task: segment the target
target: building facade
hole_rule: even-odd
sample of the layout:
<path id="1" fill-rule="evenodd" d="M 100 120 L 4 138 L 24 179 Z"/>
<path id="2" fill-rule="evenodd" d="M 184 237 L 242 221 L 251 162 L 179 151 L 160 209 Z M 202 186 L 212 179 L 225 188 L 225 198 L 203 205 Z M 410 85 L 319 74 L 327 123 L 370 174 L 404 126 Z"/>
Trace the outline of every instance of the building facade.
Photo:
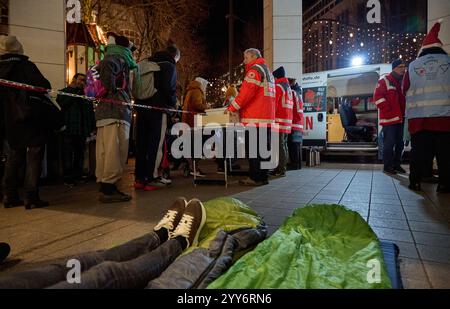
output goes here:
<path id="1" fill-rule="evenodd" d="M 367 16 L 371 9 L 367 7 L 367 0 L 319 0 L 304 12 L 303 20 L 304 48 L 304 72 L 315 72 L 342 68 L 350 66 L 353 58 L 358 57 L 365 64 L 388 63 L 400 57 L 408 61 L 414 59 L 426 33 L 427 5 L 427 0 L 409 1 L 404 2 L 392 0 L 382 1 L 380 9 L 381 23 L 369 24 Z"/>
<path id="2" fill-rule="evenodd" d="M 264 55 L 269 64 L 270 68 L 274 70 L 281 66 L 285 68 L 288 76 L 300 80 L 302 74 L 303 60 L 302 15 L 303 17 L 302 0 L 264 0 Z"/>
<path id="3" fill-rule="evenodd" d="M 34 0 L 1 0 L 0 33 L 12 35 L 16 36 L 22 44 L 26 55 L 36 64 L 43 74 L 51 83 L 53 88 L 59 89 L 65 86 L 66 59 L 65 32 L 66 10 L 65 1 L 57 0 L 36 1 Z"/>

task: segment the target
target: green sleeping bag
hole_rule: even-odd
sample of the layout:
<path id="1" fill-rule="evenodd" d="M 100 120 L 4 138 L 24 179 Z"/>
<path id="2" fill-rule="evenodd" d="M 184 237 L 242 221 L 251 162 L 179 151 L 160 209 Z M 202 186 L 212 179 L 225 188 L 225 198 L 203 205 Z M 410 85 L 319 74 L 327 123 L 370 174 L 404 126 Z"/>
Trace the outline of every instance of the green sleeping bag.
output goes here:
<path id="1" fill-rule="evenodd" d="M 255 249 L 236 262 L 226 273 L 210 284 L 208 288 L 217 289 L 283 289 L 326 289 L 331 288 L 344 289 L 374 289 L 391 288 L 391 283 L 387 273 L 379 241 L 377 237 L 369 226 L 358 213 L 337 205 L 320 205 L 297 209 L 271 237 L 258 245 Z"/>

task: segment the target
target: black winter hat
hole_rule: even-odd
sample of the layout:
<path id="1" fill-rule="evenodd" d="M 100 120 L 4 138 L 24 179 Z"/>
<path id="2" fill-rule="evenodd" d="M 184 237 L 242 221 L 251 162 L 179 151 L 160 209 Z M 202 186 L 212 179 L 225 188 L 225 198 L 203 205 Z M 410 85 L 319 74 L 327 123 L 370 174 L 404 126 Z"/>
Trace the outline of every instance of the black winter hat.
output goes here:
<path id="1" fill-rule="evenodd" d="M 273 72 L 274 77 L 277 78 L 277 79 L 286 77 L 286 75 L 284 67 L 283 66 L 279 68 Z"/>
<path id="2" fill-rule="evenodd" d="M 401 59 L 400 58 L 395 60 L 394 61 L 392 64 L 392 70 L 393 70 L 397 67 L 403 64 L 405 64 L 405 62 Z"/>

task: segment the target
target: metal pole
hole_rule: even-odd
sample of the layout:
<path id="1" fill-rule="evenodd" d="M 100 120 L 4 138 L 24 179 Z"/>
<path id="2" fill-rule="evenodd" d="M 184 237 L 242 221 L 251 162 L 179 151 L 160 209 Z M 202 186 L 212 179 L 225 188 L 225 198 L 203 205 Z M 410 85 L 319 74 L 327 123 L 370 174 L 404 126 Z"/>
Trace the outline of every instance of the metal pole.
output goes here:
<path id="1" fill-rule="evenodd" d="M 229 17 L 228 15 L 229 21 L 229 84 L 231 85 L 233 82 L 233 77 L 232 73 L 233 69 L 233 60 L 234 40 L 234 17 L 235 19 L 234 12 L 234 0 L 229 0 Z"/>

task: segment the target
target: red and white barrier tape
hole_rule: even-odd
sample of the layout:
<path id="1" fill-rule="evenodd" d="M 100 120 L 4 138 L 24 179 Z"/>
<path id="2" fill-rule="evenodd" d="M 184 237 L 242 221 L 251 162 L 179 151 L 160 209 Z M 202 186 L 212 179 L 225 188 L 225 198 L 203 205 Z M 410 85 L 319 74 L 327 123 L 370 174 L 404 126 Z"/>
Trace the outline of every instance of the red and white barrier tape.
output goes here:
<path id="1" fill-rule="evenodd" d="M 94 98 L 83 95 L 73 94 L 64 92 L 59 90 L 47 89 L 26 84 L 3 79 L 0 79 L 0 86 L 35 92 L 42 93 L 52 94 L 71 97 L 78 98 L 91 101 L 95 103 L 102 103 L 119 104 L 129 106 L 133 108 L 139 108 L 155 110 L 166 112 L 170 112 L 190 114 L 202 114 L 193 112 L 174 109 L 156 107 L 122 101 L 118 100 L 101 98 Z"/>

